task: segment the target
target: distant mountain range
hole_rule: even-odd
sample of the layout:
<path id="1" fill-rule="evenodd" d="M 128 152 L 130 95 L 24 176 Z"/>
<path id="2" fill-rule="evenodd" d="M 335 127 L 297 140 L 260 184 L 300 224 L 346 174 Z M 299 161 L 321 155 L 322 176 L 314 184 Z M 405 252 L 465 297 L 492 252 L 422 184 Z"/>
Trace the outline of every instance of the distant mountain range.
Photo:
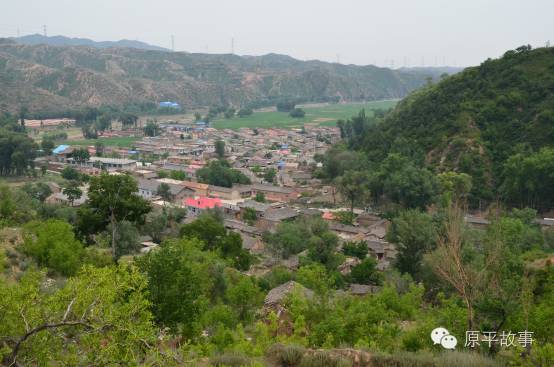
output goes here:
<path id="1" fill-rule="evenodd" d="M 237 107 L 258 102 L 270 101 L 280 98 L 297 98 L 307 101 L 323 101 L 327 100 L 354 101 L 402 98 L 412 91 L 426 84 L 429 76 L 436 78 L 444 71 L 431 69 L 420 70 L 414 69 L 394 70 L 372 66 L 345 65 L 318 61 L 301 61 L 285 55 L 270 54 L 262 56 L 239 56 L 231 54 L 200 54 L 143 49 L 151 46 L 135 41 L 121 41 L 113 43 L 94 43 L 95 47 L 88 45 L 75 45 L 23 44 L 22 37 L 29 43 L 40 40 L 40 36 L 20 37 L 17 41 L 0 38 L 0 110 L 14 112 L 24 105 L 31 111 L 62 111 L 90 106 L 121 106 L 170 100 L 189 108 L 229 104 Z M 62 42 L 80 42 L 83 40 L 61 37 Z M 101 48 L 98 44 L 113 44 L 111 48 Z M 54 42 L 57 37 L 47 37 L 48 42 Z"/>
<path id="2" fill-rule="evenodd" d="M 45 36 L 38 34 L 31 35 L 9 38 L 18 43 L 28 45 L 37 45 L 41 44 L 53 46 L 85 46 L 103 49 L 105 48 L 120 47 L 133 48 L 146 50 L 165 51 L 170 51 L 169 49 L 145 43 L 140 41 L 123 39 L 118 41 L 94 41 L 90 39 L 82 38 L 72 38 L 59 35 L 57 36 Z"/>

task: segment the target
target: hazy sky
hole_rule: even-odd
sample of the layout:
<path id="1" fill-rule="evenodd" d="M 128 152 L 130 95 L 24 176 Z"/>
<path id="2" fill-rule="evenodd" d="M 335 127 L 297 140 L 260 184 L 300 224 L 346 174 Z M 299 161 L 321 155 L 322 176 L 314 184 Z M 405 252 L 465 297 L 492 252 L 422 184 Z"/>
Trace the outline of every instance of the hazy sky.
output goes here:
<path id="1" fill-rule="evenodd" d="M 393 59 L 394 66 L 449 65 L 464 66 L 478 64 L 488 57 L 498 57 L 506 50 L 525 44 L 542 47 L 549 38 L 554 44 L 554 0 L 294 0 L 104 0 L 0 0 L 0 36 L 16 36 L 19 28 L 20 34 L 42 33 L 42 25 L 46 23 L 48 35 L 62 35 L 100 40 L 135 39 L 170 48 L 170 35 L 175 35 L 175 49 L 180 51 L 222 53 L 231 51 L 231 38 L 235 39 L 235 52 L 239 54 L 259 55 L 272 52 L 286 54 L 301 59 L 317 59 L 344 63 L 390 65 Z"/>

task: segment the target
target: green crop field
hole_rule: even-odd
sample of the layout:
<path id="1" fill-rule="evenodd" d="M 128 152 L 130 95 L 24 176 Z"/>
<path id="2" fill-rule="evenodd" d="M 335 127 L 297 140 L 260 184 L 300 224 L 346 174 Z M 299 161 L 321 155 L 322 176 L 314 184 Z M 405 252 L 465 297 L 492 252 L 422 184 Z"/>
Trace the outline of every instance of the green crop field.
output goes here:
<path id="1" fill-rule="evenodd" d="M 102 142 L 106 146 L 125 148 L 131 148 L 134 144 L 140 138 L 134 137 L 111 137 L 109 138 L 87 139 L 83 139 L 69 140 L 63 141 L 63 144 L 82 146 L 86 146 L 93 145 L 97 142 Z"/>
<path id="2" fill-rule="evenodd" d="M 291 118 L 288 113 L 273 111 L 255 111 L 253 115 L 242 118 L 236 117 L 232 119 L 225 119 L 221 118 L 214 121 L 211 126 L 220 129 L 237 129 L 245 127 L 250 128 L 268 128 L 272 127 L 279 128 L 287 128 L 300 127 L 306 123 L 312 123 L 327 126 L 335 126 L 337 120 L 342 119 L 346 119 L 358 114 L 361 109 L 365 109 L 368 114 L 374 109 L 387 109 L 395 106 L 397 101 L 379 101 L 363 103 L 339 104 L 329 104 L 313 106 L 300 106 L 306 113 L 305 118 Z"/>

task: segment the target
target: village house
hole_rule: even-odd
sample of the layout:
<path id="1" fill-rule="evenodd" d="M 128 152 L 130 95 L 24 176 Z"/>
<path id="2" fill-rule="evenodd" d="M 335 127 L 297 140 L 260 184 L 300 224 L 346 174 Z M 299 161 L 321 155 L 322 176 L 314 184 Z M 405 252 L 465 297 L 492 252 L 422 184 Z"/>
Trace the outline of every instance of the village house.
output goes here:
<path id="1" fill-rule="evenodd" d="M 294 219 L 299 216 L 298 211 L 287 207 L 281 208 L 275 208 L 269 209 L 264 213 L 263 217 L 258 220 L 256 224 L 257 227 L 263 230 L 270 230 L 274 229 L 277 225 L 283 221 L 289 221 Z"/>
<path id="2" fill-rule="evenodd" d="M 222 206 L 221 199 L 217 198 L 201 197 L 189 197 L 184 200 L 184 205 L 187 210 L 187 214 L 190 216 L 197 216 L 208 210 L 220 207 Z"/>
<path id="3" fill-rule="evenodd" d="M 81 197 L 74 200 L 72 204 L 68 197 L 68 196 L 63 193 L 63 190 L 59 192 L 55 192 L 46 198 L 45 202 L 51 204 L 59 204 L 71 206 L 75 206 L 75 207 L 83 205 L 88 199 L 87 188 L 81 186 L 82 193 Z"/>
<path id="4" fill-rule="evenodd" d="M 190 189 L 193 190 L 196 196 L 208 196 L 209 189 L 209 185 L 207 184 L 199 183 L 191 181 L 183 181 L 183 183 L 182 183 L 185 187 Z"/>
<path id="5" fill-rule="evenodd" d="M 252 196 L 252 191 L 250 186 L 244 185 L 234 185 L 230 188 L 218 186 L 210 185 L 208 187 L 208 196 L 213 197 L 218 197 L 222 199 L 229 200 L 235 200 L 248 198 Z"/>
<path id="6" fill-rule="evenodd" d="M 258 202 L 254 200 L 247 200 L 237 204 L 239 205 L 240 211 L 240 215 L 243 216 L 247 208 L 255 210 L 257 218 L 263 218 L 268 210 L 272 208 L 280 207 L 283 203 L 264 203 Z"/>
<path id="7" fill-rule="evenodd" d="M 296 200 L 299 196 L 298 192 L 292 188 L 261 184 L 252 184 L 252 194 L 254 197 L 258 193 L 263 194 L 268 201 L 273 201 L 290 202 Z"/>

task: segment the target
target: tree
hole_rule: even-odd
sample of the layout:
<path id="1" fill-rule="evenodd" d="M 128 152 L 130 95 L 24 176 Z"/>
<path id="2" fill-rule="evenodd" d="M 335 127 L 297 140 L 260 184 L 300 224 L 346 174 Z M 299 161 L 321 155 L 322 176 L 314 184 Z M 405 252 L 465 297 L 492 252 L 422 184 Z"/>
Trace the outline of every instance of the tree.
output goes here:
<path id="1" fill-rule="evenodd" d="M 262 192 L 257 192 L 255 198 L 253 199 L 257 202 L 264 203 L 266 202 L 265 194 Z"/>
<path id="2" fill-rule="evenodd" d="M 424 209 L 433 202 L 438 192 L 438 183 L 436 178 L 430 171 L 425 168 L 419 168 L 407 158 L 395 153 L 390 153 L 382 163 L 377 171 L 370 176 L 370 188 L 374 199 L 378 200 L 383 197 L 406 208 L 417 208 Z"/>
<path id="3" fill-rule="evenodd" d="M 101 131 L 110 130 L 112 126 L 112 118 L 111 114 L 103 114 L 98 117 L 95 125 L 96 125 L 97 130 Z"/>
<path id="4" fill-rule="evenodd" d="M 224 158 L 225 154 L 225 142 L 222 140 L 217 140 L 215 143 L 215 151 L 217 155 L 220 159 Z"/>
<path id="5" fill-rule="evenodd" d="M 426 261 L 440 278 L 452 286 L 463 300 L 467 311 L 467 330 L 474 330 L 475 322 L 475 316 L 474 311 L 479 289 L 482 285 L 485 275 L 483 269 L 476 269 L 465 261 L 467 250 L 469 245 L 466 241 L 465 224 L 462 211 L 456 207 L 450 207 L 444 229 L 438 238 L 436 250 L 426 256 Z"/>
<path id="6" fill-rule="evenodd" d="M 70 203 L 70 207 L 74 205 L 74 201 L 80 199 L 83 193 L 81 189 L 75 184 L 70 184 L 69 186 L 65 187 L 62 191 L 64 195 L 66 195 Z"/>
<path id="7" fill-rule="evenodd" d="M 132 365 L 147 358 L 151 352 L 144 345 L 155 345 L 157 334 L 153 324 L 146 293 L 146 279 L 136 268 L 127 266 L 95 268 L 87 265 L 76 275 L 57 287 L 44 288 L 45 278 L 38 272 L 27 272 L 19 283 L 12 283 L 0 278 L 0 309 L 2 309 L 2 323 L 0 323 L 0 342 L 3 346 L 4 364 L 14 366 L 47 365 L 53 361 L 71 361 L 71 364 L 98 366 L 112 364 L 114 360 L 119 364 Z M 109 340 L 111 344 L 108 349 L 105 342 Z"/>
<path id="8" fill-rule="evenodd" d="M 115 241 L 117 245 L 116 248 L 116 259 L 124 255 L 130 254 L 137 253 L 140 248 L 140 240 L 139 242 L 140 235 L 137 229 L 134 224 L 126 220 L 122 220 L 116 224 L 117 227 Z M 111 222 L 106 228 L 108 233 L 113 233 Z"/>
<path id="9" fill-rule="evenodd" d="M 104 224 L 111 224 L 111 238 L 112 256 L 116 261 L 118 257 L 118 250 L 116 240 L 117 236 L 118 224 L 124 220 L 132 222 L 142 222 L 145 216 L 151 209 L 149 204 L 137 194 L 138 189 L 136 181 L 130 176 L 126 174 L 120 175 L 110 175 L 106 173 L 100 174 L 102 175 L 91 178 L 88 196 L 88 204 L 92 210 L 97 212 L 104 220 Z"/>
<path id="10" fill-rule="evenodd" d="M 397 245 L 398 252 L 395 262 L 396 268 L 403 273 L 408 273 L 415 279 L 421 279 L 421 270 L 424 254 L 434 249 L 437 239 L 437 232 L 432 217 L 428 214 L 415 209 L 410 209 L 401 212 L 397 217 L 393 218 L 390 228 L 387 234 L 387 240 Z"/>
<path id="11" fill-rule="evenodd" d="M 294 118 L 304 118 L 306 113 L 305 112 L 303 109 L 299 108 L 295 108 L 289 112 L 289 115 Z"/>
<path id="12" fill-rule="evenodd" d="M 83 255 L 83 247 L 81 243 L 75 239 L 72 227 L 68 223 L 57 220 L 48 220 L 48 221 L 37 223 L 31 223 L 27 226 L 28 230 L 24 245 L 24 252 L 35 259 L 40 266 L 45 266 L 65 276 L 69 276 L 75 274 L 81 265 L 81 258 Z"/>
<path id="13" fill-rule="evenodd" d="M 199 169 L 196 173 L 199 182 L 217 186 L 230 187 L 235 183 L 246 184 L 251 184 L 250 179 L 241 172 L 231 168 L 228 162 L 221 160 L 211 161 L 209 165 Z"/>
<path id="14" fill-rule="evenodd" d="M 200 113 L 199 112 L 195 112 L 194 115 L 195 122 L 201 121 L 202 119 L 202 117 Z"/>
<path id="15" fill-rule="evenodd" d="M 362 260 L 366 257 L 369 251 L 368 249 L 368 245 L 366 241 L 362 241 L 354 242 L 350 241 L 343 244 L 342 249 L 343 254 L 347 256 L 351 256 L 356 257 Z"/>
<path id="16" fill-rule="evenodd" d="M 238 112 L 237 115 L 241 118 L 249 116 L 253 114 L 253 110 L 251 108 L 243 107 L 245 108 L 241 108 Z"/>
<path id="17" fill-rule="evenodd" d="M 47 184 L 42 182 L 39 182 L 35 184 L 28 183 L 23 186 L 22 189 L 24 191 L 31 197 L 40 201 L 43 202 L 52 194 L 52 190 L 50 188 Z"/>
<path id="18" fill-rule="evenodd" d="M 269 183 L 274 183 L 276 178 L 277 172 L 274 168 L 270 168 L 266 170 L 264 174 L 264 180 Z"/>
<path id="19" fill-rule="evenodd" d="M 250 225 L 253 225 L 257 219 L 257 213 L 255 209 L 251 208 L 246 208 L 242 216 L 242 219 Z"/>
<path id="20" fill-rule="evenodd" d="M 157 214 L 152 212 L 147 215 L 146 221 L 143 227 L 144 232 L 150 236 L 155 243 L 161 243 L 168 226 L 170 226 L 170 217 L 164 209 L 161 213 Z"/>
<path id="21" fill-rule="evenodd" d="M 44 139 L 44 137 L 41 143 L 41 147 L 44 152 L 45 155 L 51 155 L 52 153 L 53 148 L 54 150 L 55 145 L 53 141 L 49 139 Z"/>
<path id="22" fill-rule="evenodd" d="M 77 162 L 82 163 L 87 161 L 90 157 L 90 155 L 87 149 L 85 148 L 81 148 L 74 150 L 71 156 Z"/>
<path id="23" fill-rule="evenodd" d="M 157 189 L 157 195 L 159 195 L 165 201 L 171 201 L 173 196 L 171 193 L 171 189 L 169 185 L 166 183 L 160 183 L 160 184 Z"/>
<path id="24" fill-rule="evenodd" d="M 156 122 L 152 121 L 148 121 L 146 125 L 143 130 L 144 130 L 144 134 L 147 136 L 152 137 L 159 135 L 159 134 L 161 130 L 159 126 Z"/>
<path id="25" fill-rule="evenodd" d="M 243 249 L 242 244 L 242 239 L 238 233 L 227 231 L 222 223 L 222 219 L 217 217 L 214 213 L 204 213 L 198 219 L 191 223 L 186 224 L 181 227 L 180 232 L 181 237 L 189 239 L 194 238 L 199 239 L 203 245 L 202 249 L 214 251 L 218 252 L 222 257 L 228 261 L 230 265 L 240 270 L 248 270 L 252 261 L 252 258 L 247 250 Z"/>
<path id="26" fill-rule="evenodd" d="M 0 147 L 3 147 L 0 151 L 0 175 L 22 175 L 29 167 L 34 168 L 34 159 L 36 156 L 37 144 L 23 132 L 19 130 L 22 128 L 17 125 L 12 117 L 4 117 L 0 116 Z"/>
<path id="27" fill-rule="evenodd" d="M 86 139 L 97 139 L 98 137 L 98 133 L 95 125 L 91 124 L 86 124 L 88 125 L 83 125 L 81 129 L 82 131 L 83 137 Z"/>
<path id="28" fill-rule="evenodd" d="M 314 235 L 309 239 L 308 244 L 308 256 L 311 260 L 316 261 L 324 265 L 330 270 L 336 268 L 337 265 L 336 260 L 337 260 L 336 253 L 335 255 L 338 242 L 338 238 L 334 233 L 327 230 L 319 235 Z"/>
<path id="29" fill-rule="evenodd" d="M 129 126 L 135 126 L 136 128 L 136 124 L 138 120 L 138 116 L 135 115 L 130 113 L 123 113 L 119 116 L 118 121 L 121 122 L 124 127 Z"/>
<path id="30" fill-rule="evenodd" d="M 176 180 L 184 181 L 187 177 L 186 172 L 183 171 L 173 170 L 170 173 L 170 178 Z"/>
<path id="31" fill-rule="evenodd" d="M 23 105 L 19 107 L 19 112 L 18 114 L 21 126 L 24 127 L 25 125 L 25 118 L 29 111 L 28 107 L 24 105 Z"/>
<path id="32" fill-rule="evenodd" d="M 263 294 L 252 278 L 248 276 L 241 275 L 236 283 L 229 286 L 225 292 L 225 296 L 231 306 L 236 310 L 238 310 L 239 318 L 240 320 L 247 321 L 252 318 L 251 310 L 256 306 L 260 306 L 263 300 Z"/>
<path id="33" fill-rule="evenodd" d="M 472 188 L 472 177 L 465 173 L 458 173 L 449 171 L 442 173 L 437 176 L 443 194 L 447 203 L 454 201 L 461 204 L 465 202 Z"/>
<path id="34" fill-rule="evenodd" d="M 276 105 L 277 110 L 280 112 L 289 112 L 291 111 L 295 108 L 296 104 L 294 101 L 288 100 L 285 100 L 278 102 Z"/>
<path id="35" fill-rule="evenodd" d="M 156 251 L 152 251 L 136 260 L 139 267 L 146 275 L 150 298 L 152 302 L 152 309 L 157 321 L 164 325 L 181 331 L 184 337 L 191 338 L 200 334 L 199 322 L 206 305 L 205 296 L 211 288 L 214 274 L 210 274 L 210 268 L 216 268 L 216 259 L 208 253 L 201 251 L 202 245 L 198 240 L 187 239 L 185 240 L 172 240 L 167 242 Z"/>
<path id="36" fill-rule="evenodd" d="M 96 141 L 94 145 L 95 147 L 96 156 L 101 157 L 103 156 L 105 147 L 104 143 L 103 143 L 100 141 Z"/>
<path id="37" fill-rule="evenodd" d="M 364 284 L 371 284 L 380 285 L 382 282 L 382 275 L 377 269 L 377 264 L 376 260 L 372 257 L 367 257 L 359 264 L 353 267 L 350 274 L 350 278 L 353 283 Z"/>
<path id="38" fill-rule="evenodd" d="M 69 180 L 79 180 L 80 176 L 79 172 L 72 167 L 70 166 L 65 166 L 63 170 L 61 171 L 61 175 L 64 179 Z"/>
<path id="39" fill-rule="evenodd" d="M 214 250 L 218 247 L 218 243 L 226 234 L 225 227 L 218 220 L 215 216 L 206 213 L 201 215 L 193 222 L 183 225 L 180 230 L 180 236 L 184 238 L 196 238 L 200 240 L 204 243 L 206 249 L 210 250 Z"/>
<path id="40" fill-rule="evenodd" d="M 351 213 L 355 212 L 354 211 L 354 207 L 356 203 L 364 203 L 366 198 L 369 196 L 369 191 L 367 187 L 367 176 L 364 172 L 350 171 L 346 171 L 342 176 L 337 179 L 338 190 L 349 203 Z"/>
<path id="41" fill-rule="evenodd" d="M 503 181 L 500 190 L 508 202 L 512 203 L 519 206 L 528 206 L 536 208 L 540 210 L 545 210 L 554 207 L 554 174 L 554 149 L 545 147 L 539 151 L 531 154 L 516 154 L 510 157 L 505 164 L 503 170 Z"/>
<path id="42" fill-rule="evenodd" d="M 226 119 L 230 119 L 234 117 L 235 113 L 236 112 L 234 108 L 229 108 L 224 112 L 224 116 Z"/>
<path id="43" fill-rule="evenodd" d="M 263 236 L 264 243 L 266 243 L 269 250 L 278 256 L 285 259 L 306 249 L 307 245 L 305 241 L 310 235 L 308 229 L 295 223 L 282 222 L 277 227 L 274 233 L 266 232 Z"/>

